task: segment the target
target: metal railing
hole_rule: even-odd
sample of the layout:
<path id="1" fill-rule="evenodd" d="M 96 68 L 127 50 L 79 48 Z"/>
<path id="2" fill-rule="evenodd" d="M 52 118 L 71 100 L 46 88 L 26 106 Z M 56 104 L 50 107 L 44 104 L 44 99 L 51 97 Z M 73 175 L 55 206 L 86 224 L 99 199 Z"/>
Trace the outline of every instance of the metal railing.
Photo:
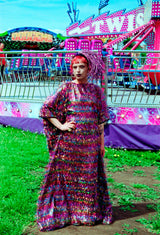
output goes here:
<path id="1" fill-rule="evenodd" d="M 107 79 L 107 95 L 108 105 L 112 107 L 114 106 L 123 107 L 127 106 L 136 107 L 160 107 L 160 51 L 132 51 L 132 53 L 129 51 L 123 51 L 116 50 L 112 55 L 107 57 L 106 67 Z"/>
<path id="2" fill-rule="evenodd" d="M 71 57 L 78 51 L 65 51 L 59 50 L 61 51 L 48 52 L 50 51 L 41 51 L 5 52 L 6 65 L 2 75 L 2 71 L 0 71 L 0 79 L 1 83 L 0 88 L 0 100 L 7 100 L 37 102 L 41 102 L 46 99 L 46 97 L 54 93 L 60 84 L 64 82 L 72 80 L 70 71 L 70 67 Z M 99 84 L 101 83 L 101 79 L 99 76 L 98 80 L 94 78 L 90 79 L 93 82 Z M 3 58 L 1 56 L 0 60 Z"/>
<path id="3" fill-rule="evenodd" d="M 7 52 L 0 52 L 0 54 L 5 53 L 6 67 L 5 65 L 4 72 L 1 66 L 0 75 L 1 82 L 0 89 L 0 100 L 15 101 L 43 102 L 46 98 L 48 96 L 54 93 L 62 82 L 72 80 L 70 72 L 70 66 L 71 56 L 77 52 L 75 51 L 61 51 L 23 51 L 19 52 L 15 51 Z M 126 106 L 139 107 L 160 107 L 160 51 L 132 51 L 132 54 L 127 51 L 114 51 L 113 55 L 108 55 L 103 58 L 106 64 L 106 69 L 104 73 L 104 77 L 93 78 L 89 78 L 90 81 L 104 87 L 106 93 L 108 105 L 112 107 Z M 1 62 L 2 57 L 0 57 Z"/>

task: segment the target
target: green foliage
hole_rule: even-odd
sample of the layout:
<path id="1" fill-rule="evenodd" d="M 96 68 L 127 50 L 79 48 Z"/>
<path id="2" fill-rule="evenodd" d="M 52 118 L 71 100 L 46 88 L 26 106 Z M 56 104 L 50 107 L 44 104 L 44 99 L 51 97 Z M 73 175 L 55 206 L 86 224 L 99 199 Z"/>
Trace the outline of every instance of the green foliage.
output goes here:
<path id="1" fill-rule="evenodd" d="M 158 212 L 153 216 L 152 217 L 150 216 L 148 220 L 143 218 L 138 219 L 137 222 L 139 222 L 145 226 L 149 231 L 150 232 L 153 234 L 160 234 L 160 204 L 158 203 L 155 207 L 154 209 Z"/>
<path id="2" fill-rule="evenodd" d="M 46 146 L 46 141 L 44 136 L 11 128 L 0 128 L 0 137 L 1 141 L 0 152 L 0 175 L 1 173 L 0 182 L 1 189 L 0 198 L 0 235 L 5 234 L 20 235 L 25 226 L 35 221 L 36 205 L 37 200 L 41 182 L 43 177 L 44 171 L 44 167 L 48 161 L 48 152 Z"/>
<path id="3" fill-rule="evenodd" d="M 59 34 L 56 35 L 58 39 L 63 40 L 67 39 L 68 37 L 67 36 L 63 36 L 63 35 L 59 33 Z"/>
<path id="4" fill-rule="evenodd" d="M 1 141 L 0 152 L 0 212 L 0 235 L 6 234 L 19 235 L 23 233 L 24 228 L 35 223 L 36 204 L 40 187 L 44 174 L 44 170 L 49 160 L 49 156 L 45 136 L 34 133 L 27 132 L 9 127 L 5 128 L 0 126 L 0 137 Z M 123 211 L 130 211 L 134 213 L 138 210 L 134 207 L 134 202 L 141 201 L 152 200 L 158 202 L 159 192 L 159 185 L 154 185 L 153 188 L 135 182 L 134 184 L 128 186 L 123 183 L 117 183 L 112 177 L 112 173 L 118 171 L 125 171 L 127 167 L 142 166 L 157 166 L 158 169 L 153 176 L 154 177 L 159 180 L 160 160 L 160 152 L 142 151 L 129 151 L 122 149 L 118 150 L 107 148 L 105 156 L 108 160 L 107 170 L 110 172 L 109 177 L 110 188 L 116 190 L 116 194 L 111 191 L 110 196 L 113 201 L 117 201 Z M 149 229 L 155 232 L 160 231 L 160 207 L 155 203 L 154 209 L 156 212 L 154 218 L 149 218 L 149 220 L 138 220 L 142 223 Z M 122 228 L 123 234 L 136 233 L 136 228 L 135 228 L 125 226 Z M 137 174 L 144 177 L 143 171 L 133 171 Z M 147 204 L 148 209 L 153 208 L 152 202 Z"/>
<path id="5" fill-rule="evenodd" d="M 138 212 L 134 205 L 137 202 L 146 203 L 146 208 L 149 210 L 155 210 L 156 212 L 155 216 L 150 216 L 148 220 L 143 218 L 137 220 L 142 223 L 146 228 L 150 232 L 154 232 L 154 234 L 160 234 L 160 208 L 159 204 L 160 194 L 160 184 L 154 184 L 152 188 L 147 185 L 135 182 L 130 185 L 126 185 L 123 183 L 118 183 L 113 179 L 109 173 L 109 177 L 110 191 L 111 191 L 110 195 L 113 206 L 116 201 L 119 205 L 121 210 L 125 212 L 130 212 L 134 213 Z M 149 151 L 140 151 L 130 150 L 130 151 L 123 149 L 117 149 L 105 148 L 105 158 L 110 159 L 107 163 L 107 170 L 112 173 L 125 171 L 129 168 L 134 167 L 150 167 L 152 166 L 157 167 L 157 171 L 155 168 L 155 173 L 152 175 L 153 179 L 160 180 L 160 151 L 155 152 Z M 138 232 L 137 228 L 129 228 L 125 226 L 122 229 L 122 234 L 132 234 Z M 146 176 L 144 170 L 134 170 L 133 173 L 134 176 L 142 177 Z M 116 193 L 112 193 L 112 188 Z"/>
<path id="6" fill-rule="evenodd" d="M 126 165 L 131 167 L 134 166 L 143 166 L 141 167 L 158 166 L 160 169 L 160 151 L 155 152 L 149 151 L 139 151 L 122 149 L 118 149 L 106 148 L 105 155 L 106 158 L 110 159 L 108 166 L 110 171 L 110 167 L 113 168 L 114 172 L 116 171 L 120 171 L 125 170 L 124 167 Z"/>
<path id="7" fill-rule="evenodd" d="M 156 173 L 154 174 L 154 178 L 158 180 L 160 180 L 160 169 L 157 169 Z"/>
<path id="8" fill-rule="evenodd" d="M 5 33 L 0 33 L 0 37 L 4 37 L 8 35 L 8 31 L 3 32 Z"/>
<path id="9" fill-rule="evenodd" d="M 116 235 L 125 235 L 130 234 L 131 235 L 138 232 L 138 229 L 136 228 L 130 228 L 132 227 L 128 224 L 123 224 L 122 226 L 123 230 L 122 231 L 123 233 L 122 234 L 118 233 L 113 234 Z"/>
<path id="10" fill-rule="evenodd" d="M 133 174 L 133 175 L 138 176 L 147 176 L 145 175 L 143 170 L 135 170 Z"/>

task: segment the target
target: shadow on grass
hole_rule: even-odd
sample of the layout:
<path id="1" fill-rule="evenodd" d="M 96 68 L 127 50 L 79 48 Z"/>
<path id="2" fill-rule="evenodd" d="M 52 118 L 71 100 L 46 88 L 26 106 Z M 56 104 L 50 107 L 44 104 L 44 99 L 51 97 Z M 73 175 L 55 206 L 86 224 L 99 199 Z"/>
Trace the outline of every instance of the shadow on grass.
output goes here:
<path id="1" fill-rule="evenodd" d="M 123 220 L 139 216 L 147 214 L 157 212 L 154 209 L 154 207 L 157 205 L 153 203 L 140 203 L 138 204 L 134 204 L 128 208 L 124 206 L 113 206 L 113 211 L 114 221 L 121 220 Z M 149 207 L 146 206 L 149 205 Z"/>
<path id="2" fill-rule="evenodd" d="M 128 220 L 128 219 L 140 216 L 146 217 L 147 215 L 155 212 L 156 211 L 152 208 L 156 207 L 154 203 L 140 203 L 138 204 L 132 204 L 132 206 L 130 206 L 130 210 L 124 210 L 125 207 L 123 206 L 113 206 L 113 214 L 114 218 L 113 225 L 114 223 L 114 222 L 122 220 Z M 40 232 L 36 223 L 33 225 L 28 227 L 23 231 L 22 235 L 28 235 L 30 234 L 39 235 L 43 233 L 49 235 L 56 231 L 44 232 Z M 68 234 L 67 232 L 68 230 L 63 231 L 64 234 Z M 113 226 L 113 233 L 115 229 L 115 226 Z M 69 227 L 70 226 L 66 226 L 62 228 Z M 100 223 L 95 224 L 98 225 L 100 225 Z M 58 231 L 60 232 L 59 228 Z M 90 232 L 89 234 L 91 234 Z M 148 205 L 150 206 L 147 206 Z M 119 224 L 118 225 L 119 227 Z M 62 230 L 61 231 L 62 233 Z"/>

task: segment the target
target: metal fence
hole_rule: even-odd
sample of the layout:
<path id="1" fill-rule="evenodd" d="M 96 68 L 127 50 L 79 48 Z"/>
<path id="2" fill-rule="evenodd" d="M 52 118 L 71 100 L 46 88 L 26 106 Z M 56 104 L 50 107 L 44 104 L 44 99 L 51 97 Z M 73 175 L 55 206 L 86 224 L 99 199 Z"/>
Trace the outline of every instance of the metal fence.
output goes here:
<path id="1" fill-rule="evenodd" d="M 116 50 L 118 51 L 114 51 L 113 55 L 107 57 L 106 66 L 107 84 L 106 82 L 107 89 L 106 87 L 107 93 L 107 98 L 109 106 L 118 106 L 125 107 L 123 106 L 142 107 L 144 106 L 149 107 L 160 107 L 160 51 L 132 51 L 132 54 L 128 51 L 120 51 Z"/>
<path id="2" fill-rule="evenodd" d="M 1 68 L 0 75 L 0 83 L 1 81 L 0 90 L 0 100 L 7 100 L 37 102 L 41 102 L 46 99 L 46 97 L 54 93 L 60 84 L 64 82 L 72 80 L 70 71 L 70 67 L 71 57 L 78 52 L 70 51 L 63 51 L 58 51 L 51 52 L 45 51 L 37 51 L 9 52 L 5 52 L 5 57 L 6 65 L 3 72 Z M 96 83 L 101 86 L 101 77 L 97 78 L 99 79 L 90 78 L 90 81 Z M 3 60 L 1 56 L 0 61 Z"/>
<path id="3" fill-rule="evenodd" d="M 5 52 L 5 57 L 6 65 L 3 69 L 1 65 L 0 76 L 1 81 L 0 90 L 0 100 L 16 101 L 43 102 L 46 98 L 48 96 L 54 93 L 58 87 L 62 82 L 71 80 L 70 67 L 70 58 L 76 52 L 72 51 L 64 51 L 63 50 L 50 52 L 46 51 L 37 51 Z M 112 107 L 117 106 L 124 106 L 141 107 L 145 106 L 150 107 L 159 107 L 160 103 L 160 52 L 137 51 L 130 53 L 127 51 L 114 51 L 113 55 L 108 55 L 103 58 L 106 64 L 106 69 L 104 74 L 104 78 L 89 78 L 91 82 L 97 83 L 100 86 L 104 86 L 107 98 L 108 105 Z M 3 59 L 0 56 L 0 61 Z"/>

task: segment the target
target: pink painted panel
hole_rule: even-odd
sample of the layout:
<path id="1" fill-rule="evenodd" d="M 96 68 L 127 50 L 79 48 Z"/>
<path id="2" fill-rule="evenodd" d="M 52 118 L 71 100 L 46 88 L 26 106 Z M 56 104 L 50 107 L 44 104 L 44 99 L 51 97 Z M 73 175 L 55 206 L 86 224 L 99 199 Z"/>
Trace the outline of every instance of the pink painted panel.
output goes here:
<path id="1" fill-rule="evenodd" d="M 160 125 L 160 108 L 147 108 L 123 107 L 109 107 L 110 122 L 116 124 L 124 124 L 155 125 Z M 40 103 L 30 103 L 16 102 L 12 102 L 0 101 L 0 116 L 19 117 L 38 118 L 39 112 L 40 109 L 42 104 Z"/>
<path id="2" fill-rule="evenodd" d="M 70 51 L 75 50 L 79 49 L 78 48 L 78 40 L 73 38 L 68 38 L 70 39 L 66 39 L 65 42 L 65 49 Z M 71 57 L 75 55 L 75 53 L 66 53 L 65 56 L 65 61 L 66 63 L 70 63 L 70 59 L 67 57 Z"/>
<path id="3" fill-rule="evenodd" d="M 90 48 L 90 40 L 86 39 L 80 39 L 78 42 L 78 49 L 81 50 L 89 50 Z"/>
<path id="4" fill-rule="evenodd" d="M 102 53 L 103 43 L 101 40 L 94 39 L 96 40 L 92 40 L 91 42 L 91 46 L 90 49 L 93 50 L 97 50 L 98 51 L 98 55 L 100 55 L 101 57 Z"/>

